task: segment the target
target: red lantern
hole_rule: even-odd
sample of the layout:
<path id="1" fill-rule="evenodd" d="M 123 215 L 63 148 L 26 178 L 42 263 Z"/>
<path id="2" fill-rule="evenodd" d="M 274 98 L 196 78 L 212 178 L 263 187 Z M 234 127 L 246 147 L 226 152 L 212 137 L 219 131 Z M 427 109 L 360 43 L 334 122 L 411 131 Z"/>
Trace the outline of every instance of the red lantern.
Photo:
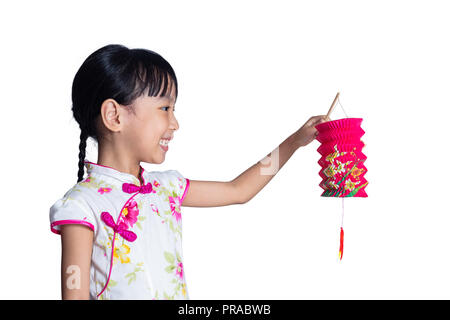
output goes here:
<path id="1" fill-rule="evenodd" d="M 322 155 L 318 162 L 321 166 L 320 175 L 322 179 L 320 186 L 324 190 L 321 196 L 326 197 L 368 197 L 365 188 L 368 183 L 364 176 L 368 169 L 363 165 L 367 157 L 361 152 L 365 145 L 361 139 L 365 132 L 361 127 L 362 118 L 342 118 L 344 119 L 335 120 L 322 123 L 315 126 L 318 132 L 317 139 L 321 144 L 317 151 Z M 340 235 L 340 241 L 339 256 L 342 260 L 343 250 L 343 211 Z M 338 93 L 327 115 L 328 119 L 340 93 Z"/>

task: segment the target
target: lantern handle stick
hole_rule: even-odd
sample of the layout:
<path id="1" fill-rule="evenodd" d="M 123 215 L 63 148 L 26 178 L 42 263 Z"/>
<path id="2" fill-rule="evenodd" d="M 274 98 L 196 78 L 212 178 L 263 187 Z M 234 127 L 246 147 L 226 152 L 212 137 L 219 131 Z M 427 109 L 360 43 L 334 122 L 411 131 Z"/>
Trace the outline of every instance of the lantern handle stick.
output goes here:
<path id="1" fill-rule="evenodd" d="M 331 121 L 330 117 L 329 117 L 334 108 L 338 98 L 340 94 L 339 91 L 336 95 L 332 104 L 330 107 L 326 116 L 326 120 L 327 119 Z"/>

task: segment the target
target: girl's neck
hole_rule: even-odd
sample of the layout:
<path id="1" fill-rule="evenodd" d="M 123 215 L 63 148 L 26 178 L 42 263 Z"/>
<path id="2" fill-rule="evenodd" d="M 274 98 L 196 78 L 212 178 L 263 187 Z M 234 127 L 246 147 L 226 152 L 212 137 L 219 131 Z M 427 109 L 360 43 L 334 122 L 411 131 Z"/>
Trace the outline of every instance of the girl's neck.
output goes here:
<path id="1" fill-rule="evenodd" d="M 143 182 L 141 179 L 140 162 L 132 159 L 135 157 L 130 157 L 130 153 L 126 151 L 123 151 L 127 148 L 113 148 L 110 144 L 98 143 L 98 164 L 108 166 L 115 169 L 115 170 L 133 175 L 140 182 L 141 186 Z"/>
<path id="2" fill-rule="evenodd" d="M 140 183 L 141 186 L 143 183 L 141 176 L 142 172 L 141 174 L 140 164 L 137 165 L 137 168 L 124 165 L 120 164 L 119 162 L 113 161 L 108 161 L 101 158 L 99 158 L 97 162 L 98 166 L 99 165 L 110 167 L 120 172 L 127 173 L 132 175 L 137 178 L 137 179 Z"/>

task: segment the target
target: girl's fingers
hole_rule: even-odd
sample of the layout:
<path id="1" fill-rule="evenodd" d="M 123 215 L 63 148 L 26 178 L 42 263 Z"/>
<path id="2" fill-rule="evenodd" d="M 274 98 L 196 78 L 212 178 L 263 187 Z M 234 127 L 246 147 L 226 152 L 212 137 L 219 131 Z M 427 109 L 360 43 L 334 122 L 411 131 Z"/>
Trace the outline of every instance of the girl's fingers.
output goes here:
<path id="1" fill-rule="evenodd" d="M 311 118 L 312 123 L 315 124 L 326 122 L 326 115 L 318 115 L 320 116 L 315 116 Z"/>

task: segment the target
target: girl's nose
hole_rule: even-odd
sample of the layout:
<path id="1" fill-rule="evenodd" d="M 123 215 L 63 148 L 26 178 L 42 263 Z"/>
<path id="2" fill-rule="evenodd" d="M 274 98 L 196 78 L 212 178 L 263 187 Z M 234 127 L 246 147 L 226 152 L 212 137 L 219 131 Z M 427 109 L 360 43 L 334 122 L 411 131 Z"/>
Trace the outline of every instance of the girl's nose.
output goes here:
<path id="1" fill-rule="evenodd" d="M 179 125 L 177 120 L 174 114 L 172 112 L 172 115 L 170 123 L 171 127 L 175 130 L 178 130 L 179 129 Z"/>

